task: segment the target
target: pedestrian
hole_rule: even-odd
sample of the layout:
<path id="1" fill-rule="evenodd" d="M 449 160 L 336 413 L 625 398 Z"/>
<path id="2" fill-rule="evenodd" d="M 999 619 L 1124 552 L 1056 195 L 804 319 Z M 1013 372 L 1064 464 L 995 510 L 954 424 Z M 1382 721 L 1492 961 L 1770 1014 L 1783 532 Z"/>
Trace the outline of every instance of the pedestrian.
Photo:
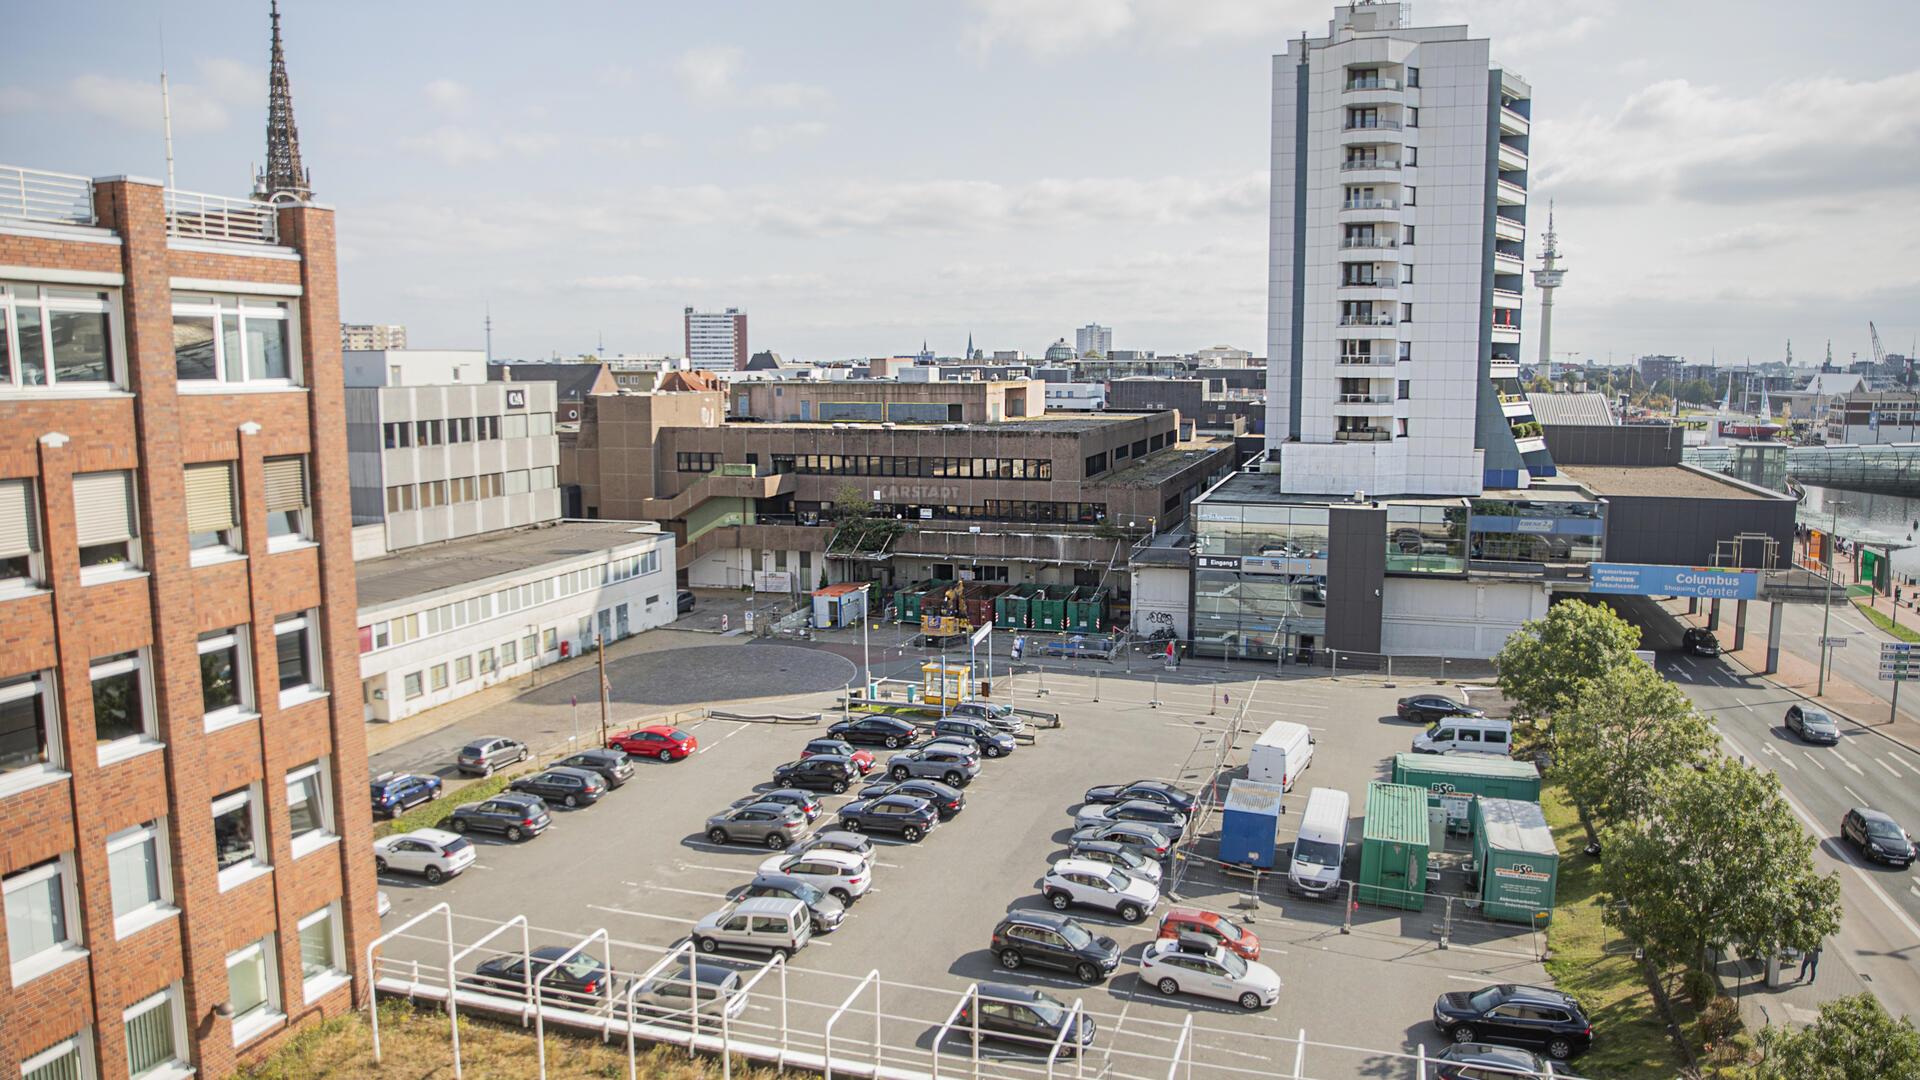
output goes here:
<path id="1" fill-rule="evenodd" d="M 1817 944 L 1814 948 L 1803 955 L 1800 969 L 1798 975 L 1799 979 L 1812 983 L 1817 979 L 1817 970 L 1822 950 L 1822 945 Z"/>

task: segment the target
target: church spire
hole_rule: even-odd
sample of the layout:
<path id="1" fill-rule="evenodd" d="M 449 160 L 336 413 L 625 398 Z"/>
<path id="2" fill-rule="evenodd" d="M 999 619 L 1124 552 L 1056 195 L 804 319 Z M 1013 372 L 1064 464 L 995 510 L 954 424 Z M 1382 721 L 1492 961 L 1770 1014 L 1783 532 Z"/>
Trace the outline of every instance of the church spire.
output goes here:
<path id="1" fill-rule="evenodd" d="M 311 198 L 310 178 L 302 163 L 288 77 L 284 57 L 277 0 L 271 0 L 271 37 L 266 166 L 256 178 L 254 198 L 269 202 L 286 200 L 303 201 Z"/>

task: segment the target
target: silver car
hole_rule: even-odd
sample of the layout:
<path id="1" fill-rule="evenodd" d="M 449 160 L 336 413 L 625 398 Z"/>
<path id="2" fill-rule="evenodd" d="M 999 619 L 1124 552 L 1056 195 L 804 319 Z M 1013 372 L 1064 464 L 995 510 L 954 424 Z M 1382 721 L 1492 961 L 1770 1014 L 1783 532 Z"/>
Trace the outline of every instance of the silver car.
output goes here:
<path id="1" fill-rule="evenodd" d="M 977 720 L 988 724 L 1005 734 L 1018 735 L 1025 731 L 1026 722 L 1011 706 L 983 701 L 969 700 L 950 707 L 947 715 Z"/>
<path id="2" fill-rule="evenodd" d="M 959 787 L 969 782 L 978 775 L 980 768 L 979 758 L 965 753 L 954 747 L 929 745 L 890 756 L 887 762 L 887 772 L 895 781 L 915 777 L 938 780 L 952 787 Z"/>
<path id="3" fill-rule="evenodd" d="M 461 774 L 487 776 L 500 767 L 529 760 L 531 752 L 524 743 L 509 738 L 493 736 L 475 739 L 461 749 L 457 757 L 456 767 Z"/>
<path id="4" fill-rule="evenodd" d="M 707 819 L 706 837 L 713 844 L 744 843 L 762 844 L 776 850 L 784 849 L 799 838 L 806 824 L 806 815 L 797 807 L 781 803 L 755 802 L 743 806 L 732 807 Z"/>
<path id="5" fill-rule="evenodd" d="M 682 958 L 668 964 L 645 979 L 634 991 L 635 1013 L 648 1018 L 689 1022 L 693 999 L 697 994 L 702 1022 L 717 1022 L 723 1011 L 729 1019 L 737 1019 L 746 1008 L 748 996 L 741 993 L 743 982 L 740 970 L 712 960 L 702 963 L 689 958 Z"/>

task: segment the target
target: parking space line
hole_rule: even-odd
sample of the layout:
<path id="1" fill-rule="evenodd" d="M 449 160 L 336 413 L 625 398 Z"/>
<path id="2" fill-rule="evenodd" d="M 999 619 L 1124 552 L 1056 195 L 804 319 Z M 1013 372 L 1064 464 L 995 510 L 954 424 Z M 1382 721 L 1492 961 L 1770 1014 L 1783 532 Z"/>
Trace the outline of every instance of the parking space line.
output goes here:
<path id="1" fill-rule="evenodd" d="M 651 885 L 650 888 L 663 891 L 714 899 L 727 899 L 726 895 L 707 891 L 693 890 L 679 888 L 660 885 Z"/>
<path id="2" fill-rule="evenodd" d="M 661 920 L 691 926 L 697 924 L 698 919 L 676 917 L 650 913 L 633 911 L 614 907 L 592 904 L 588 904 L 590 909 L 611 913 L 635 917 Z"/>
<path id="3" fill-rule="evenodd" d="M 1484 976 L 1470 976 L 1453 974 L 1449 973 L 1445 977 L 1452 980 L 1474 983 L 1482 983 L 1486 980 Z"/>
<path id="4" fill-rule="evenodd" d="M 750 870 L 754 867 L 744 863 L 737 866 L 721 866 L 693 863 L 681 863 L 682 868 L 704 870 L 731 873 L 738 873 L 744 870 Z"/>

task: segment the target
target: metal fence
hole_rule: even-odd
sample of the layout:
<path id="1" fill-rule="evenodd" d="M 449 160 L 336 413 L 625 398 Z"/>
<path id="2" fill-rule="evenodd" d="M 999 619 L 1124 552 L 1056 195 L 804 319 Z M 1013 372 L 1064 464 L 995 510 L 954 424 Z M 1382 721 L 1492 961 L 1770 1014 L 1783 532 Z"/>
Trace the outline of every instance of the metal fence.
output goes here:
<path id="1" fill-rule="evenodd" d="M 92 225 L 96 223 L 91 179 L 83 176 L 0 165 L 0 217 L 64 224 Z"/>
<path id="2" fill-rule="evenodd" d="M 164 194 L 165 211 L 169 235 L 180 238 L 258 244 L 277 244 L 277 213 L 272 206 L 245 199 L 167 189 Z"/>

